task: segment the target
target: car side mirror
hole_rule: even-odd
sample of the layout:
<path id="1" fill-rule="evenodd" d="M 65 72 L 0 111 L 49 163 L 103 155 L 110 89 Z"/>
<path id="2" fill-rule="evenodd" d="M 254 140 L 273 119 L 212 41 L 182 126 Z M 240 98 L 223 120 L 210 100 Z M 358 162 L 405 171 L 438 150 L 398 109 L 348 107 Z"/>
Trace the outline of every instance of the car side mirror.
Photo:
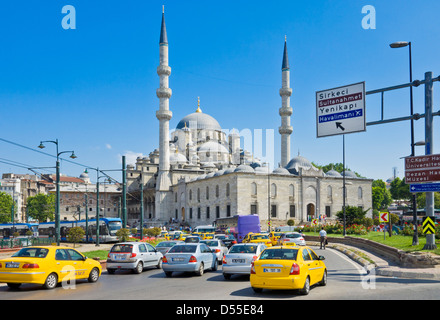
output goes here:
<path id="1" fill-rule="evenodd" d="M 321 260 L 325 260 L 325 257 L 323 256 L 319 256 L 318 259 Z"/>

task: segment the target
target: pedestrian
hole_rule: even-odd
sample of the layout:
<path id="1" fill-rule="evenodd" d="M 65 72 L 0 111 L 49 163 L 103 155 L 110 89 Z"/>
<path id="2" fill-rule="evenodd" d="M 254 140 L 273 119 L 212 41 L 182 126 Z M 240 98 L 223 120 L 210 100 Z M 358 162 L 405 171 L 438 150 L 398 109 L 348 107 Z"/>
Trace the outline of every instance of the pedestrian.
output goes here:
<path id="1" fill-rule="evenodd" d="M 320 249 L 324 249 L 325 251 L 325 246 L 327 242 L 327 234 L 325 230 L 324 231 L 324 227 L 323 226 L 320 232 L 319 231 L 320 239 Z"/>

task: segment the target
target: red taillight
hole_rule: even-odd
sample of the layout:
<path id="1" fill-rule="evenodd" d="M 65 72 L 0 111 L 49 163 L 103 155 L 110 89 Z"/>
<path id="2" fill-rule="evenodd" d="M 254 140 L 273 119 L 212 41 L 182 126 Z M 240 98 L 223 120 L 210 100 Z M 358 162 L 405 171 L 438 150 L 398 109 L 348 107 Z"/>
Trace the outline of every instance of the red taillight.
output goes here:
<path id="1" fill-rule="evenodd" d="M 25 269 L 30 268 L 28 269 L 33 268 L 39 268 L 39 265 L 34 263 L 30 263 L 32 264 L 24 264 L 22 268 L 27 268 Z"/>
<path id="2" fill-rule="evenodd" d="M 131 253 L 130 259 L 131 258 L 133 258 L 137 256 L 137 254 L 135 253 Z"/>
<path id="3" fill-rule="evenodd" d="M 195 256 L 191 256 L 189 260 L 190 264 L 191 263 L 197 262 L 197 260 Z"/>
<path id="4" fill-rule="evenodd" d="M 258 256 L 254 255 L 252 259 L 252 263 L 253 262 L 258 259 Z"/>
<path id="5" fill-rule="evenodd" d="M 294 263 L 293 263 L 290 271 L 290 275 L 299 275 L 300 273 L 300 268 L 298 264 Z"/>
<path id="6" fill-rule="evenodd" d="M 162 263 L 168 263 L 166 256 L 164 256 L 162 260 Z"/>
<path id="7" fill-rule="evenodd" d="M 237 244 L 237 241 L 233 240 L 235 241 L 232 241 L 232 244 Z"/>
<path id="8" fill-rule="evenodd" d="M 227 264 L 226 257 L 227 256 L 223 256 L 222 262 L 223 266 L 225 264 Z"/>
<path id="9" fill-rule="evenodd" d="M 252 262 L 250 273 L 252 274 L 256 274 L 254 263 Z"/>
<path id="10" fill-rule="evenodd" d="M 219 249 L 215 249 L 215 253 L 219 253 L 221 250 Z"/>

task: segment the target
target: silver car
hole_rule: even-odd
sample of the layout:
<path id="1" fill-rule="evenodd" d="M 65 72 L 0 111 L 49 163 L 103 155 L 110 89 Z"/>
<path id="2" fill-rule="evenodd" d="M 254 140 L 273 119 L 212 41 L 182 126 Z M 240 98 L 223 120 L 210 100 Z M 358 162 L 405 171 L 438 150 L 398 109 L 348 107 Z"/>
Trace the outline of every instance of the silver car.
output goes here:
<path id="1" fill-rule="evenodd" d="M 185 242 L 181 241 L 163 241 L 159 243 L 158 243 L 155 248 L 164 255 L 168 252 L 170 248 L 177 244 L 181 244 Z"/>
<path id="2" fill-rule="evenodd" d="M 224 244 L 222 240 L 216 239 L 211 239 L 209 240 L 202 240 L 199 242 L 204 243 L 208 246 L 209 248 L 215 252 L 219 264 L 222 264 L 223 259 L 224 255 L 228 253 L 228 249 L 226 245 Z"/>
<path id="3" fill-rule="evenodd" d="M 252 262 L 256 260 L 264 249 L 266 248 L 266 245 L 261 243 L 243 243 L 239 244 L 236 244 L 231 247 L 228 253 L 224 256 L 223 261 L 222 270 L 224 278 L 228 280 L 231 276 L 235 274 L 240 275 L 250 275 L 251 268 Z"/>
<path id="4" fill-rule="evenodd" d="M 302 234 L 298 232 L 288 232 L 281 235 L 281 236 L 278 240 L 278 244 L 281 245 L 287 245 L 294 244 L 304 246 L 306 245 L 306 242 L 304 238 L 303 234 Z"/>
<path id="5" fill-rule="evenodd" d="M 162 268 L 166 276 L 170 278 L 173 272 L 194 272 L 201 277 L 206 269 L 216 271 L 218 267 L 217 257 L 207 245 L 203 243 L 185 243 L 183 244 L 178 244 L 172 247 L 164 256 Z"/>
<path id="6" fill-rule="evenodd" d="M 149 243 L 133 242 L 116 243 L 111 249 L 108 255 L 106 267 L 109 274 L 114 274 L 116 270 L 129 269 L 138 274 L 142 273 L 143 269 L 146 267 L 156 267 L 160 269 L 162 266 L 162 261 L 163 255 L 150 244 Z"/>

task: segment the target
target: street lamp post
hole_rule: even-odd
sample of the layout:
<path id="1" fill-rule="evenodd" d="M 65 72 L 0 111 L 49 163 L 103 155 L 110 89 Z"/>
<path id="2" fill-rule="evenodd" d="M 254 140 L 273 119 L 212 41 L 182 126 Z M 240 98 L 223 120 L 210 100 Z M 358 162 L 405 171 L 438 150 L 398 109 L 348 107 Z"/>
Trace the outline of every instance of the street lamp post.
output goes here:
<path id="1" fill-rule="evenodd" d="M 59 156 L 64 153 L 71 153 L 70 158 L 74 159 L 78 157 L 74 154 L 74 151 L 65 151 L 59 152 L 59 146 L 58 139 L 54 140 L 54 141 L 50 140 L 44 141 L 40 141 L 40 145 L 38 147 L 41 149 L 45 148 L 44 143 L 48 142 L 53 143 L 56 145 L 56 159 L 57 157 L 56 166 L 56 197 L 55 220 L 55 232 L 56 242 L 59 247 L 60 243 L 60 185 L 59 187 L 60 181 L 60 165 Z"/>
<path id="2" fill-rule="evenodd" d="M 415 156 L 415 148 L 416 144 L 414 140 L 414 120 L 413 115 L 414 117 L 413 102 L 413 86 L 410 86 L 410 112 L 411 118 L 410 122 L 411 126 L 411 156 Z M 416 195 L 414 192 L 412 195 L 413 218 L 414 230 L 413 237 L 413 241 L 412 245 L 415 246 L 419 244 L 418 233 L 417 210 L 417 206 Z M 391 48 L 400 48 L 408 46 L 409 50 L 409 69 L 410 83 L 412 83 L 412 61 L 411 42 L 401 41 L 389 44 Z"/>

